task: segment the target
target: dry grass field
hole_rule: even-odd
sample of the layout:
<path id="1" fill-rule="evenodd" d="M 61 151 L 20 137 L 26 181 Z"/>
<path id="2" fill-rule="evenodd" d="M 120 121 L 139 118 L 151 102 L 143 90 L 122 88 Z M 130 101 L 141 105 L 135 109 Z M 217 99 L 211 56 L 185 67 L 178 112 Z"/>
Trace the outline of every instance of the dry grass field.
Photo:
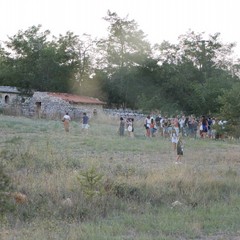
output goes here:
<path id="1" fill-rule="evenodd" d="M 135 137 L 131 138 L 127 136 L 121 137 L 117 135 L 118 119 L 101 116 L 90 121 L 90 129 L 86 132 L 82 132 L 80 122 L 70 122 L 70 133 L 65 133 L 62 122 L 14 117 L 0 115 L 0 130 L 1 134 L 0 145 L 0 194 L 1 200 L 0 239 L 7 240 L 57 239 L 62 240 L 109 240 L 149 240 L 206 239 L 215 240 L 219 239 L 236 240 L 240 238 L 240 146 L 238 141 L 220 141 L 208 139 L 195 139 L 185 138 L 184 155 L 181 164 L 175 164 L 176 154 L 173 150 L 170 141 L 159 136 L 149 139 L 145 138 L 143 122 L 135 122 Z"/>

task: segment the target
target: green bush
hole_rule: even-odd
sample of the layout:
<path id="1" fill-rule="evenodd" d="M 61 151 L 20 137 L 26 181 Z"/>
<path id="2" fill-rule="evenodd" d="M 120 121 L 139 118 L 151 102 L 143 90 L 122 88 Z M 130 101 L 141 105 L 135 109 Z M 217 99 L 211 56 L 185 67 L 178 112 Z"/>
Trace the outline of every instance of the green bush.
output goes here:
<path id="1" fill-rule="evenodd" d="M 134 200 L 138 201 L 143 200 L 143 196 L 142 192 L 143 192 L 141 188 L 134 186 L 132 186 L 126 183 L 122 183 L 118 184 L 115 184 L 114 187 L 113 191 L 115 195 L 119 198 L 121 198 L 127 200 Z"/>
<path id="2" fill-rule="evenodd" d="M 12 189 L 11 181 L 8 175 L 7 174 L 6 175 L 2 166 L 0 166 L 0 221 L 2 216 L 3 217 L 6 213 L 14 211 L 14 205 L 12 201 L 11 200 L 10 193 Z"/>
<path id="3" fill-rule="evenodd" d="M 85 195 L 86 196 L 91 199 L 95 196 L 101 194 L 103 190 L 103 175 L 97 172 L 97 170 L 93 167 L 90 168 L 90 169 L 81 172 L 78 178 L 80 184 Z"/>

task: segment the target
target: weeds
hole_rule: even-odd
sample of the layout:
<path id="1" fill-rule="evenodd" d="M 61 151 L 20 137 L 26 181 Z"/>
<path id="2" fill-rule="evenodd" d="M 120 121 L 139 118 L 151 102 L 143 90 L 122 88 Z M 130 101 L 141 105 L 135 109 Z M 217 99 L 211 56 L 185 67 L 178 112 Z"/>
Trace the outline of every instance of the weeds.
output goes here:
<path id="1" fill-rule="evenodd" d="M 103 181 L 103 175 L 97 172 L 97 170 L 93 167 L 91 167 L 91 168 L 83 172 L 81 172 L 79 177 L 78 178 L 80 184 L 82 188 L 83 192 L 87 197 L 87 198 L 91 199 L 97 195 L 101 194 L 103 191 L 103 184 L 102 179 Z"/>
<path id="2" fill-rule="evenodd" d="M 11 193 L 13 189 L 10 177 L 4 172 L 4 170 L 3 166 L 0 166 L 0 221 L 3 220 L 4 216 L 8 213 L 10 213 L 14 211 L 15 209 L 13 203 L 13 201 L 11 201 L 11 197 L 10 193 Z"/>
<path id="3" fill-rule="evenodd" d="M 145 130 L 135 124 L 136 136 L 133 140 L 126 136 L 120 139 L 116 132 L 117 123 L 109 120 L 107 125 L 102 119 L 91 123 L 91 128 L 87 135 L 80 132 L 79 123 L 72 124 L 68 136 L 64 131 L 61 122 L 51 121 L 37 121 L 1 116 L 0 127 L 5 131 L 0 140 L 1 148 L 0 160 L 2 164 L 0 176 L 4 180 L 0 193 L 16 191 L 25 193 L 29 200 L 26 204 L 17 204 L 4 195 L 4 204 L 11 204 L 11 207 L 3 206 L 5 223 L 2 220 L 2 229 L 7 229 L 8 235 L 0 231 L 0 238 L 6 239 L 39 239 L 39 235 L 43 239 L 55 238 L 60 239 L 79 239 L 79 233 L 83 239 L 180 239 L 199 238 L 203 235 L 230 231 L 234 234 L 239 229 L 238 216 L 240 189 L 239 145 L 232 143 L 198 139 L 193 141 L 186 139 L 186 147 L 182 165 L 174 165 L 176 153 L 172 151 L 171 142 L 159 136 L 153 139 L 147 139 L 140 137 Z M 171 207 L 174 201 L 181 202 L 181 207 Z M 14 218 L 11 213 L 11 208 L 16 210 L 17 214 Z M 217 221 L 224 215 L 223 222 Z M 17 225 L 17 238 L 14 229 Z"/>

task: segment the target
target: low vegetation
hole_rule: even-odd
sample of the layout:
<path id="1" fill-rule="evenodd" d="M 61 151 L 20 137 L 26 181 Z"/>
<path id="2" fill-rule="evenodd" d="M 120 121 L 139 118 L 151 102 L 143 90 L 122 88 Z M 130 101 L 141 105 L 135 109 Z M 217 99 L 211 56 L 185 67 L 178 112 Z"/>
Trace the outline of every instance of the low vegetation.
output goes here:
<path id="1" fill-rule="evenodd" d="M 135 123 L 135 139 L 127 136 L 121 137 L 117 134 L 118 120 L 107 118 L 99 118 L 92 120 L 88 132 L 82 132 L 80 122 L 71 122 L 69 134 L 65 132 L 61 121 L 34 120 L 25 118 L 0 115 L 0 127 L 1 135 L 0 144 L 1 148 L 0 157 L 0 198 L 1 203 L 0 232 L 0 239 L 8 240 L 13 239 L 25 240 L 36 239 L 87 239 L 96 240 L 107 239 L 111 240 L 126 239 L 164 239 L 168 240 L 185 239 L 236 239 L 240 234 L 239 210 L 240 202 L 240 145 L 236 140 L 229 141 L 205 139 L 196 139 L 185 138 L 184 156 L 181 164 L 175 165 L 176 154 L 172 149 L 170 141 L 159 136 L 149 139 L 144 138 L 143 122 Z"/>

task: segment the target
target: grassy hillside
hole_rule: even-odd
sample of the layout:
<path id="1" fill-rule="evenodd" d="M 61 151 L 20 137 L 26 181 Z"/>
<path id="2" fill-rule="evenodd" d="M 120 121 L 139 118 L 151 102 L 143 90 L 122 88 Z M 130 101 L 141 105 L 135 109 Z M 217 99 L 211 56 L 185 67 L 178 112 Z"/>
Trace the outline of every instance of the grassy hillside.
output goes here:
<path id="1" fill-rule="evenodd" d="M 184 156 L 182 160 L 183 164 L 175 164 L 176 154 L 173 150 L 170 141 L 159 136 L 149 139 L 144 138 L 143 122 L 135 123 L 135 139 L 127 136 L 121 137 L 117 134 L 118 120 L 101 117 L 90 122 L 91 127 L 88 132 L 82 132 L 80 122 L 71 122 L 69 134 L 65 132 L 61 121 L 34 120 L 25 118 L 4 116 L 0 115 L 0 130 L 1 134 L 0 145 L 0 195 L 1 199 L 0 238 L 6 240 L 15 239 L 24 240 L 41 239 L 76 240 L 80 239 L 105 240 L 136 239 L 140 240 L 159 239 L 171 240 L 180 239 L 236 239 L 240 234 L 239 208 L 240 204 L 240 147 L 238 142 L 218 141 L 207 139 L 195 139 L 185 138 Z"/>

